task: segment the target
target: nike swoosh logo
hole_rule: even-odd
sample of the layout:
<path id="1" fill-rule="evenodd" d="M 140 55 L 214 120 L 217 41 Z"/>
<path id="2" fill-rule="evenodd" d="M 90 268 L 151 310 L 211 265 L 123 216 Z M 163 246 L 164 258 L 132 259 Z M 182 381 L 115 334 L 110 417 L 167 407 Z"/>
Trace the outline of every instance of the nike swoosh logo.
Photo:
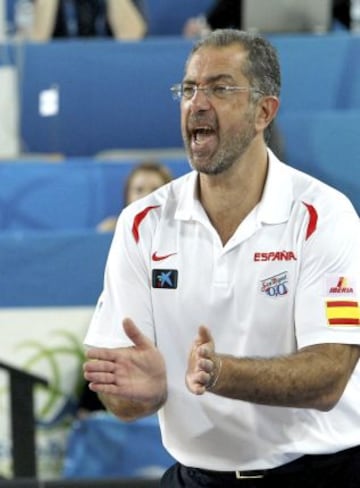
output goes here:
<path id="1" fill-rule="evenodd" d="M 155 261 L 160 261 L 169 258 L 169 257 L 177 254 L 176 252 L 165 255 L 157 255 L 157 254 L 155 251 L 152 255 L 152 260 Z"/>

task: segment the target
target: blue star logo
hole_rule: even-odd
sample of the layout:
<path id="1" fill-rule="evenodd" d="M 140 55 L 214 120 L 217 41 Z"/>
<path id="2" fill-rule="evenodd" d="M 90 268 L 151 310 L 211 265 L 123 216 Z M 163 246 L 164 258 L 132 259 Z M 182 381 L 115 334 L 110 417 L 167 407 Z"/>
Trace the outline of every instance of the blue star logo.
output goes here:
<path id="1" fill-rule="evenodd" d="M 177 270 L 161 269 L 154 269 L 152 272 L 152 284 L 153 288 L 173 289 L 177 289 L 178 272 Z"/>
<path id="2" fill-rule="evenodd" d="M 161 287 L 167 286 L 171 288 L 173 285 L 171 277 L 171 271 L 166 271 L 168 272 L 163 272 L 159 275 L 158 275 L 157 279 L 160 284 Z"/>

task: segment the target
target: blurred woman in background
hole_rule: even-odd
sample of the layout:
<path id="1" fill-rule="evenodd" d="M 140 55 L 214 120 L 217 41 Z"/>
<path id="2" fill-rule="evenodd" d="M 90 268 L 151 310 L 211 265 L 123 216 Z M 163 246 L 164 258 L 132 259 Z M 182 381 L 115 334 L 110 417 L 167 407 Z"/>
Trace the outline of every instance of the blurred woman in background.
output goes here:
<path id="1" fill-rule="evenodd" d="M 159 162 L 150 160 L 146 160 L 136 165 L 130 173 L 126 182 L 124 190 L 124 198 L 125 206 L 147 195 L 161 186 L 171 181 L 172 179 L 172 175 L 169 169 L 163 164 Z M 111 216 L 102 221 L 96 229 L 101 232 L 110 232 L 114 231 L 117 219 L 117 216 Z"/>

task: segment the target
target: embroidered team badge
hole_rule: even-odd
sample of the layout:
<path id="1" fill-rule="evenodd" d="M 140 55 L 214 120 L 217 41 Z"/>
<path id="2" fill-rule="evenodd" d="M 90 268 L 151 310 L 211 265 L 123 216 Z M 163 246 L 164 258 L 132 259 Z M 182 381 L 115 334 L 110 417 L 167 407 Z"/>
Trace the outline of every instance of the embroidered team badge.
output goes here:
<path id="1" fill-rule="evenodd" d="M 327 325 L 333 327 L 356 327 L 360 326 L 360 311 L 359 300 L 357 300 L 355 279 L 350 277 L 331 275 L 326 278 L 326 295 L 325 306 L 327 322 Z"/>
<path id="2" fill-rule="evenodd" d="M 287 295 L 288 291 L 288 271 L 283 272 L 268 278 L 261 280 L 261 292 L 271 297 L 277 297 Z"/>
<path id="3" fill-rule="evenodd" d="M 152 269 L 152 287 L 155 288 L 172 289 L 176 289 L 178 281 L 178 271 L 173 269 Z"/>

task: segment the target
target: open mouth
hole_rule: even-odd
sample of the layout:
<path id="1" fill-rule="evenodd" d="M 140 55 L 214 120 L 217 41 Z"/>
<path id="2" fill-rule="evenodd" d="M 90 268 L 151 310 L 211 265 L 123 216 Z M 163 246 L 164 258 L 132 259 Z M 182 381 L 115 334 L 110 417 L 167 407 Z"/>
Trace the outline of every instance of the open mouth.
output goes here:
<path id="1" fill-rule="evenodd" d="M 205 142 L 209 139 L 209 137 L 213 136 L 215 132 L 211 127 L 207 126 L 202 126 L 204 127 L 197 127 L 196 129 L 192 130 L 192 139 L 195 144 L 201 144 Z"/>
<path id="2" fill-rule="evenodd" d="M 197 127 L 192 127 L 190 131 L 191 139 L 191 146 L 194 152 L 199 150 L 204 151 L 209 150 L 209 151 L 213 150 L 217 142 L 216 131 L 212 125 L 198 125 Z"/>

